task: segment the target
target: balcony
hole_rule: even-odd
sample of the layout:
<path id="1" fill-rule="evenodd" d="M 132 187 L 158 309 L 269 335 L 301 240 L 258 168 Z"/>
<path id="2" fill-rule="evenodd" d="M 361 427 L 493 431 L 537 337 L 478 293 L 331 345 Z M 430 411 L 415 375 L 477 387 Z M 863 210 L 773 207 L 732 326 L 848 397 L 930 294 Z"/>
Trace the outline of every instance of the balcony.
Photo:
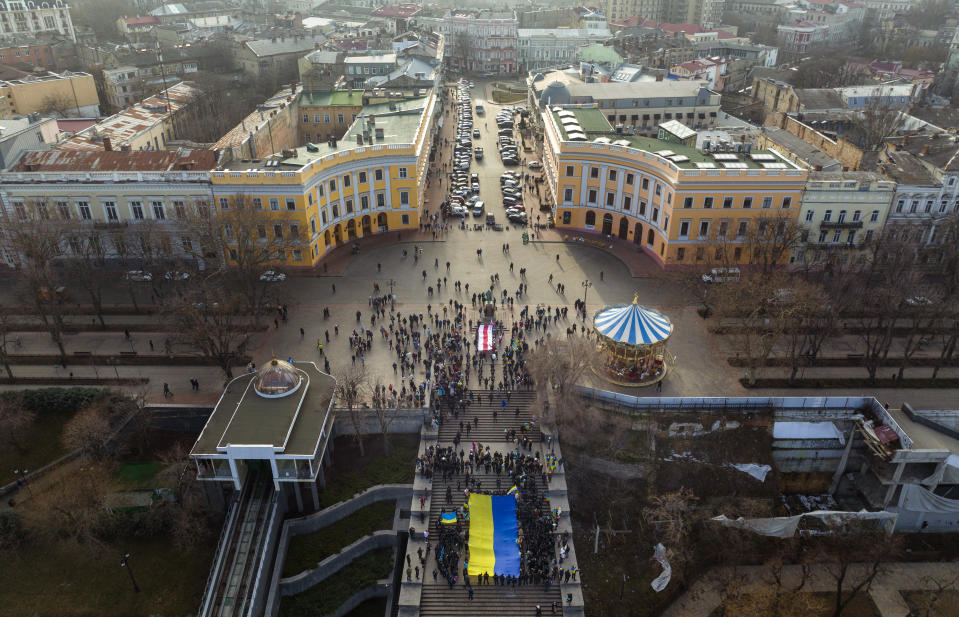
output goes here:
<path id="1" fill-rule="evenodd" d="M 820 229 L 859 229 L 863 227 L 863 220 L 855 221 L 850 221 L 822 221 L 820 224 Z"/>

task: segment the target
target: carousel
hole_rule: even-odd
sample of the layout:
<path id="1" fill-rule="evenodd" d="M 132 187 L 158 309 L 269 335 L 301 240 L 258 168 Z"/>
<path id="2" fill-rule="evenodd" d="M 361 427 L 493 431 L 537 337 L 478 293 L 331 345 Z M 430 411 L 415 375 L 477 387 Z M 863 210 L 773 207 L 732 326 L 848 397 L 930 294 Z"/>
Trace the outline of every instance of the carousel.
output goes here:
<path id="1" fill-rule="evenodd" d="M 612 383 L 627 386 L 644 386 L 654 384 L 665 377 L 672 365 L 672 359 L 665 344 L 673 331 L 673 325 L 667 317 L 657 311 L 638 305 L 638 293 L 632 303 L 605 307 L 594 315 L 594 330 L 607 355 L 603 375 Z"/>

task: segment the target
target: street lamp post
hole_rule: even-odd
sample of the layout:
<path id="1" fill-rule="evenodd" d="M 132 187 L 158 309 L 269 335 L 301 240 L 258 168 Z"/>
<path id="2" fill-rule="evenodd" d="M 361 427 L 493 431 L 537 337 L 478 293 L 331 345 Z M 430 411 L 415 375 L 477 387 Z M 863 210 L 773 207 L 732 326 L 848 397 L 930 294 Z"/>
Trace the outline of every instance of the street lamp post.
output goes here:
<path id="1" fill-rule="evenodd" d="M 116 358 L 112 357 L 108 358 L 107 363 L 111 365 L 114 368 L 116 375 L 117 380 L 119 381 L 120 377 L 118 371 Z"/>
<path id="2" fill-rule="evenodd" d="M 581 283 L 584 289 L 583 307 L 583 311 L 584 315 L 586 311 L 586 301 L 588 289 L 593 285 L 589 280 L 585 280 Z"/>
<path id="3" fill-rule="evenodd" d="M 135 593 L 139 593 L 140 589 L 137 584 L 132 569 L 132 564 L 130 563 L 131 553 L 125 553 L 120 563 L 121 567 L 126 568 L 133 586 Z"/>
<path id="4" fill-rule="evenodd" d="M 29 470 L 25 468 L 18 468 L 13 471 L 17 479 L 16 483 L 19 490 L 26 487 L 28 491 L 32 494 L 32 490 L 27 483 L 26 478 L 29 472 Z"/>

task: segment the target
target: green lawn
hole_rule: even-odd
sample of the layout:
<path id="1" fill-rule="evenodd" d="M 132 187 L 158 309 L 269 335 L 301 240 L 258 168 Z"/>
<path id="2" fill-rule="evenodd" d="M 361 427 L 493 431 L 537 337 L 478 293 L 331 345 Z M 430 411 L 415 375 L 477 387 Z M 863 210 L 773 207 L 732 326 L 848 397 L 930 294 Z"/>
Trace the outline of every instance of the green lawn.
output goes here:
<path id="1" fill-rule="evenodd" d="M 331 472 L 327 477 L 327 486 L 319 494 L 321 509 L 345 500 L 371 487 L 379 484 L 412 483 L 415 470 L 415 463 L 419 442 L 419 434 L 398 434 L 392 436 L 392 450 L 388 457 L 383 457 L 382 440 L 378 435 L 365 440 L 365 455 L 361 457 L 351 437 L 341 437 L 336 439 L 334 451 L 334 462 Z"/>
<path id="2" fill-rule="evenodd" d="M 152 461 L 153 462 L 128 462 L 120 464 L 116 474 L 116 477 L 124 490 L 148 489 L 156 488 L 155 476 L 165 467 L 164 463 Z"/>
<path id="3" fill-rule="evenodd" d="M 50 544 L 39 542 L 20 549 L 0 562 L 0 614 L 13 616 L 50 617 L 147 617 L 155 615 L 170 617 L 193 615 L 199 605 L 213 552 L 212 547 L 188 551 L 174 549 L 167 538 L 134 538 L 108 546 L 100 555 L 93 555 L 88 549 L 69 543 Z M 142 592 L 134 594 L 128 573 L 119 565 L 123 552 L 130 552 L 133 572 Z"/>
<path id="4" fill-rule="evenodd" d="M 38 414 L 37 419 L 29 430 L 25 432 L 21 442 L 23 446 L 21 451 L 13 447 L 0 447 L 0 485 L 4 485 L 16 479 L 14 470 L 25 468 L 32 471 L 49 463 L 66 453 L 61 441 L 61 434 L 63 426 L 70 418 L 72 414 L 49 413 L 51 414 Z"/>
<path id="5" fill-rule="evenodd" d="M 284 567 L 283 577 L 288 577 L 315 566 L 325 558 L 338 552 L 358 539 L 375 531 L 391 529 L 395 508 L 395 501 L 384 501 L 362 508 L 344 519 L 313 533 L 292 536 Z"/>
<path id="6" fill-rule="evenodd" d="M 393 564 L 392 549 L 387 548 L 372 551 L 355 560 L 349 565 L 317 585 L 298 595 L 282 597 L 279 613 L 281 617 L 313 617 L 326 615 L 334 611 L 353 594 L 378 580 L 389 576 Z"/>
<path id="7" fill-rule="evenodd" d="M 353 611 L 347 613 L 346 617 L 382 617 L 385 613 L 387 600 L 384 596 L 383 598 L 374 598 L 366 601 L 357 606 Z"/>

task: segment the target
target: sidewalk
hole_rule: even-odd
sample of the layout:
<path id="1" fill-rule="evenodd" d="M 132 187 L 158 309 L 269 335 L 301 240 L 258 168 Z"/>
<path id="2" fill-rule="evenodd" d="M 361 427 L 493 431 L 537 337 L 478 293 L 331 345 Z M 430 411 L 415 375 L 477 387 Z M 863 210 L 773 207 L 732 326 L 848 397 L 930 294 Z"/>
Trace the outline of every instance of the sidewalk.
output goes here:
<path id="1" fill-rule="evenodd" d="M 881 617 L 907 617 L 909 609 L 900 591 L 935 590 L 934 579 L 943 583 L 955 580 L 959 575 L 959 563 L 924 563 L 900 563 L 888 564 L 872 583 L 869 593 Z M 707 617 L 722 603 L 722 590 L 733 585 L 745 585 L 770 581 L 767 568 L 759 565 L 733 568 L 715 568 L 700 578 L 663 613 L 663 617 Z M 811 592 L 830 592 L 835 590 L 835 580 L 821 567 L 814 566 L 803 590 Z M 801 568 L 797 566 L 786 566 L 784 573 L 784 585 L 795 587 L 801 579 Z M 846 589 L 862 577 L 867 564 L 855 564 L 849 571 Z M 951 589 L 958 588 L 954 582 Z"/>

